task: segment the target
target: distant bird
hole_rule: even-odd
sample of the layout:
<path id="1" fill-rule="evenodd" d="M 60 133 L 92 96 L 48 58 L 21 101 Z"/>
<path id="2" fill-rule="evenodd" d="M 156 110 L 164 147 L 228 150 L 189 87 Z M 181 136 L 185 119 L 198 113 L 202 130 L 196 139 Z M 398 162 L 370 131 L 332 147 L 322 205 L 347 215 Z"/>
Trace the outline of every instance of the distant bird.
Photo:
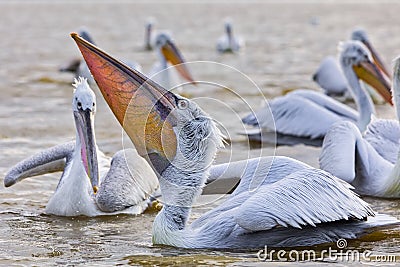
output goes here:
<path id="1" fill-rule="evenodd" d="M 375 111 L 374 106 L 370 97 L 359 80 L 361 79 L 375 88 L 387 101 L 391 103 L 390 83 L 382 73 L 374 61 L 368 49 L 361 43 L 357 41 L 348 41 L 341 44 L 340 49 L 340 63 L 344 74 L 348 81 L 349 86 L 357 106 L 358 112 L 324 94 L 311 90 L 296 90 L 284 96 L 277 97 L 273 99 L 264 107 L 254 113 L 252 113 L 242 119 L 243 123 L 259 127 L 256 132 L 249 135 L 249 139 L 262 140 L 262 132 L 265 130 L 273 131 L 275 129 L 278 136 L 277 144 L 290 144 L 285 138 L 289 139 L 293 137 L 297 142 L 314 145 L 311 141 L 320 140 L 315 145 L 320 146 L 323 138 L 329 129 L 335 122 L 342 121 L 349 121 L 354 122 L 361 131 L 364 131 L 369 123 L 372 115 Z"/>
<path id="2" fill-rule="evenodd" d="M 75 58 L 64 64 L 59 68 L 60 73 L 61 72 L 69 72 L 74 74 L 74 78 L 76 79 L 79 77 L 83 77 L 87 79 L 90 84 L 95 84 L 95 82 L 87 66 L 85 61 L 80 58 Z M 86 29 L 83 29 L 79 31 L 79 35 L 86 40 L 91 43 L 95 44 L 92 37 Z M 127 61 L 126 64 L 132 68 L 141 71 L 142 67 L 137 62 L 133 61 Z"/>
<path id="3" fill-rule="evenodd" d="M 155 20 L 152 18 L 148 18 L 145 24 L 145 28 L 144 43 L 144 49 L 150 51 L 154 49 L 154 45 L 155 29 L 154 31 L 155 24 Z"/>
<path id="4" fill-rule="evenodd" d="M 350 190 L 351 186 L 326 172 L 312 168 L 300 162 L 283 157 L 270 157 L 265 179 L 257 190 L 249 191 L 245 184 L 239 186 L 225 202 L 188 225 L 188 220 L 192 206 L 208 178 L 211 164 L 219 147 L 223 145 L 221 134 L 213 120 L 194 102 L 164 89 L 140 73 L 126 67 L 118 61 L 73 33 L 72 36 L 86 61 L 91 62 L 89 66 L 108 104 L 138 150 L 152 165 L 157 172 L 163 199 L 163 207 L 153 222 L 153 243 L 186 248 L 260 248 L 266 245 L 274 247 L 306 246 L 335 241 L 341 238 L 354 238 L 367 232 L 373 227 L 398 222 L 395 218 L 383 215 L 372 217 L 374 213 L 370 206 Z"/>
<path id="5" fill-rule="evenodd" d="M 159 32 L 155 38 L 155 50 L 157 54 L 158 61 L 154 64 L 148 76 L 155 81 L 164 87 L 164 88 L 171 89 L 181 84 L 181 83 L 176 75 L 177 72 L 183 79 L 192 84 L 196 83 L 193 78 L 185 61 L 181 53 L 177 47 L 169 34 L 165 32 Z"/>
<path id="6" fill-rule="evenodd" d="M 124 213 L 131 214 L 140 214 L 146 209 L 150 202 L 149 198 L 159 187 L 157 177 L 146 161 L 133 149 L 126 149 L 117 152 L 112 159 L 104 155 L 97 147 L 94 130 L 94 117 L 96 109 L 96 99 L 85 78 L 79 78 L 74 85 L 75 89 L 73 97 L 72 108 L 76 126 L 76 141 L 58 145 L 43 151 L 19 163 L 10 169 L 4 180 L 4 185 L 8 187 L 26 178 L 51 172 L 59 171 L 63 172 L 55 192 L 50 199 L 46 207 L 46 213 L 62 216 L 73 216 L 84 215 L 89 216 L 108 215 Z"/>
<path id="7" fill-rule="evenodd" d="M 241 48 L 242 49 L 244 48 L 245 44 L 244 40 L 240 37 L 234 36 L 232 26 L 232 24 L 228 19 L 225 23 L 225 34 L 220 37 L 217 41 L 217 43 L 216 47 L 218 52 L 223 53 L 228 53 L 228 52 L 232 53 L 239 52 Z"/>
<path id="8" fill-rule="evenodd" d="M 397 113 L 398 121 L 392 120 L 373 120 L 368 127 L 365 133 L 361 131 L 350 122 L 341 122 L 333 125 L 327 134 L 324 140 L 320 157 L 320 167 L 325 170 L 350 183 L 355 187 L 356 192 L 363 195 L 391 198 L 400 198 L 400 160 L 399 156 L 400 140 L 400 73 L 400 57 L 395 60 L 393 80 L 393 95 Z"/>
<path id="9" fill-rule="evenodd" d="M 339 62 L 332 56 L 328 56 L 322 60 L 317 70 L 313 75 L 313 80 L 324 90 L 327 95 L 332 96 L 342 96 L 346 98 L 352 97 L 348 89 L 348 85 L 347 80 L 342 71 Z M 379 55 L 372 45 L 365 31 L 361 29 L 357 29 L 352 32 L 351 37 L 352 40 L 359 41 L 363 43 L 369 50 L 374 60 L 382 71 L 390 78 L 390 75 L 385 66 Z"/>

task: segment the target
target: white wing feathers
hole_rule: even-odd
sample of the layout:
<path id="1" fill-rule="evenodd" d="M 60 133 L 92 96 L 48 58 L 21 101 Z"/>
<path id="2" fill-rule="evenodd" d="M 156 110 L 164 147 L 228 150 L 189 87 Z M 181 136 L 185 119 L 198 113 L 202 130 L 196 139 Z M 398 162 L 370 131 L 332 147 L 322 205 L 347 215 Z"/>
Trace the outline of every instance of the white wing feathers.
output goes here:
<path id="1" fill-rule="evenodd" d="M 357 112 L 345 105 L 332 99 L 328 96 L 311 90 L 296 90 L 284 96 L 275 98 L 269 102 L 272 114 L 267 106 L 252 114 L 249 115 L 243 119 L 244 123 L 252 125 L 258 125 L 262 128 L 266 128 L 272 130 L 276 129 L 277 132 L 282 134 L 314 138 L 319 138 L 324 136 L 332 124 L 339 121 L 344 120 L 356 121 L 358 116 Z"/>
<path id="2" fill-rule="evenodd" d="M 301 90 L 296 90 L 290 93 L 291 95 L 295 95 L 309 100 L 320 106 L 325 108 L 338 115 L 346 118 L 350 120 L 356 121 L 359 115 L 358 112 L 346 105 L 333 99 L 333 98 L 321 93 L 312 90 L 300 89 Z"/>
<path id="3" fill-rule="evenodd" d="M 275 183 L 263 187 L 259 190 L 237 209 L 235 219 L 239 226 L 249 231 L 256 231 L 267 230 L 279 226 L 300 228 L 307 225 L 315 226 L 320 223 L 354 219 L 363 219 L 370 215 L 374 215 L 373 211 L 366 202 L 358 198 L 356 194 L 349 189 L 353 188 L 348 184 L 336 178 L 332 175 L 324 171 L 316 169 L 307 169 L 298 171 Z"/>
<path id="4" fill-rule="evenodd" d="M 371 122 L 368 126 L 364 134 L 364 138 L 372 145 L 379 155 L 393 164 L 397 162 L 400 144 L 400 126 L 398 121 L 394 120 L 389 120 L 377 119 L 373 118 Z"/>

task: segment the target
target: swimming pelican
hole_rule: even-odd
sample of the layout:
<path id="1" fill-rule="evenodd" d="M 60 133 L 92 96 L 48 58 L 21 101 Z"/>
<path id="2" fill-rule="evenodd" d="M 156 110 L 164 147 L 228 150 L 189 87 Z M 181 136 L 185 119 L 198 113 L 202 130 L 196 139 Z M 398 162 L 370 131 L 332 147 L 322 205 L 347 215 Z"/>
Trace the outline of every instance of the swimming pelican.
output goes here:
<path id="1" fill-rule="evenodd" d="M 85 62 L 80 58 L 75 58 L 63 64 L 59 69 L 60 72 L 69 72 L 74 74 L 74 78 L 76 79 L 80 77 L 84 77 L 88 80 L 90 84 L 95 84 L 95 82 Z M 86 40 L 91 43 L 95 44 L 92 37 L 86 29 L 82 29 L 79 31 L 79 35 Z"/>
<path id="2" fill-rule="evenodd" d="M 324 90 L 327 95 L 332 96 L 343 96 L 347 98 L 351 96 L 348 90 L 347 80 L 343 73 L 341 69 L 338 61 L 332 56 L 328 56 L 322 60 L 317 70 L 313 75 L 313 80 Z M 389 73 L 385 65 L 376 50 L 372 45 L 365 31 L 361 29 L 357 29 L 352 32 L 351 36 L 351 40 L 359 41 L 363 43 L 369 50 L 374 60 L 382 71 L 389 77 L 390 77 Z"/>
<path id="3" fill-rule="evenodd" d="M 156 35 L 155 40 L 155 49 L 157 54 L 158 60 L 153 66 L 148 76 L 154 81 L 155 81 L 164 87 L 164 88 L 171 89 L 175 87 L 180 84 L 177 79 L 174 72 L 170 70 L 168 62 L 172 64 L 181 77 L 188 81 L 189 83 L 196 84 L 189 70 L 181 53 L 173 41 L 171 37 L 167 32 L 161 32 Z"/>
<path id="4" fill-rule="evenodd" d="M 257 126 L 262 129 L 258 131 L 253 135 L 248 137 L 259 140 L 263 129 L 276 129 L 278 136 L 277 144 L 287 144 L 285 139 L 280 140 L 280 135 L 288 138 L 292 137 L 307 144 L 311 140 L 321 140 L 317 145 L 321 145 L 322 139 L 332 125 L 336 122 L 345 120 L 355 122 L 358 128 L 363 132 L 369 123 L 372 115 L 375 111 L 374 106 L 370 97 L 365 90 L 360 80 L 361 79 L 372 86 L 389 102 L 391 102 L 390 84 L 376 65 L 368 49 L 361 43 L 357 41 L 348 41 L 340 44 L 340 61 L 343 71 L 356 104 L 358 112 L 324 94 L 311 90 L 296 90 L 284 96 L 277 97 L 270 101 L 268 105 L 256 112 L 248 115 L 241 120 L 246 124 Z"/>
<path id="5" fill-rule="evenodd" d="M 333 125 L 327 134 L 324 140 L 320 157 L 320 167 L 325 170 L 346 181 L 352 184 L 359 194 L 373 196 L 389 198 L 400 198 L 400 160 L 399 156 L 400 140 L 400 127 L 398 121 L 390 120 L 374 120 L 368 127 L 367 131 L 364 136 L 361 131 L 350 122 L 342 122 Z M 396 58 L 393 79 L 393 94 L 398 118 L 400 122 L 400 58 Z"/>
<path id="6" fill-rule="evenodd" d="M 225 34 L 220 37 L 217 41 L 216 50 L 221 53 L 226 53 L 228 52 L 233 53 L 237 52 L 245 46 L 244 40 L 240 37 L 236 37 L 233 35 L 232 24 L 228 19 L 225 23 Z"/>
<path id="7" fill-rule="evenodd" d="M 152 17 L 148 18 L 145 24 L 144 48 L 145 50 L 149 50 L 147 51 L 153 50 L 154 46 L 154 35 L 155 37 L 154 31 L 154 27 L 155 21 Z"/>
<path id="8" fill-rule="evenodd" d="M 80 77 L 83 77 L 87 79 L 90 84 L 95 84 L 95 82 L 87 66 L 85 61 L 80 58 L 75 58 L 62 65 L 59 69 L 60 72 L 69 72 L 74 74 L 74 78 L 76 79 Z M 91 43 L 95 44 L 92 37 L 86 29 L 82 29 L 79 31 L 79 35 L 86 40 Z M 142 71 L 142 69 L 141 65 L 134 61 L 127 61 L 126 64 L 130 67 L 140 71 Z"/>
<path id="9" fill-rule="evenodd" d="M 90 216 L 107 215 L 123 213 L 130 214 L 140 214 L 146 209 L 149 203 L 149 194 L 153 194 L 158 188 L 158 181 L 154 172 L 144 159 L 138 155 L 134 149 L 129 149 L 118 151 L 111 160 L 107 157 L 97 148 L 94 130 L 94 117 L 96 109 L 96 103 L 95 94 L 90 88 L 85 78 L 79 78 L 74 85 L 76 89 L 73 96 L 72 108 L 76 126 L 76 141 L 56 146 L 38 153 L 12 167 L 4 179 L 4 185 L 8 187 L 26 178 L 51 172 L 59 171 L 63 172 L 55 192 L 50 199 L 46 207 L 45 213 L 63 216 L 74 216 L 83 215 Z"/>
<path id="10" fill-rule="evenodd" d="M 193 204 L 208 177 L 210 167 L 218 148 L 222 146 L 222 137 L 213 120 L 193 102 L 164 89 L 140 73 L 128 67 L 73 33 L 71 35 L 89 65 L 102 93 L 113 112 L 129 136 L 140 154 L 147 159 L 158 173 L 160 186 L 164 201 L 163 208 L 153 222 L 153 243 L 190 248 L 245 248 L 271 246 L 289 246 L 310 245 L 334 241 L 340 238 L 353 238 L 365 232 L 369 227 L 396 222 L 393 218 L 382 215 L 371 217 L 374 213 L 367 203 L 362 200 L 350 190 L 350 185 L 326 172 L 312 168 L 300 162 L 284 157 L 268 158 L 272 166 L 263 184 L 256 190 L 250 192 L 247 188 L 237 190 L 225 203 L 196 220 L 190 225 L 186 225 Z"/>

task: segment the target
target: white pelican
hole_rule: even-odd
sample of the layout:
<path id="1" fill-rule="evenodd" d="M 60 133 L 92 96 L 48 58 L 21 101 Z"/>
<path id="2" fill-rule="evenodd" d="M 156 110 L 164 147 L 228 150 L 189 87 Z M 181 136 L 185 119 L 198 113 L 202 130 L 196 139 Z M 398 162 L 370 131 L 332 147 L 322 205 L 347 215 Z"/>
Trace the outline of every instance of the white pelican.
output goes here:
<path id="1" fill-rule="evenodd" d="M 210 167 L 218 148 L 222 146 L 222 137 L 213 120 L 193 102 L 166 90 L 140 73 L 128 67 L 73 33 L 71 35 L 87 62 L 102 93 L 113 112 L 130 137 L 139 153 L 148 159 L 158 173 L 160 186 L 164 201 L 163 208 L 156 217 L 153 226 L 153 243 L 188 248 L 245 248 L 271 246 L 289 246 L 310 245 L 334 241 L 340 238 L 354 238 L 366 232 L 368 227 L 397 222 L 394 218 L 383 215 L 372 217 L 374 213 L 367 203 L 362 200 L 350 190 L 350 185 L 326 172 L 308 166 L 300 162 L 285 157 L 267 158 L 272 166 L 261 186 L 253 191 L 247 190 L 246 185 L 240 186 L 225 203 L 196 220 L 190 225 L 186 225 L 193 204 L 209 175 Z"/>
<path id="2" fill-rule="evenodd" d="M 321 62 L 317 70 L 313 75 L 313 79 L 324 91 L 324 93 L 330 96 L 343 96 L 348 98 L 347 94 L 349 94 L 347 80 L 342 71 L 340 67 L 339 63 L 335 57 L 331 56 L 326 56 Z"/>
<path id="3" fill-rule="evenodd" d="M 399 156 L 400 140 L 400 129 L 399 122 L 392 120 L 374 120 L 368 127 L 367 132 L 363 135 L 361 131 L 350 122 L 343 122 L 334 124 L 325 137 L 320 158 L 320 167 L 325 170 L 346 181 L 353 185 L 359 194 L 373 196 L 389 198 L 400 198 L 400 161 Z M 393 94 L 398 118 L 400 121 L 400 58 L 396 58 L 395 62 L 393 82 Z"/>
<path id="4" fill-rule="evenodd" d="M 243 38 L 239 37 L 233 35 L 232 24 L 228 19 L 225 23 L 225 34 L 220 37 L 217 41 L 217 43 L 216 47 L 217 51 L 221 53 L 225 53 L 229 52 L 232 53 L 239 52 L 240 49 L 244 48 L 245 44 Z"/>
<path id="5" fill-rule="evenodd" d="M 281 135 L 288 138 L 292 137 L 307 144 L 311 140 L 322 140 L 325 135 L 331 126 L 336 122 L 345 120 L 355 122 L 357 126 L 361 131 L 365 130 L 371 119 L 371 115 L 375 112 L 373 103 L 369 95 L 365 90 L 360 80 L 361 79 L 375 88 L 387 101 L 391 102 L 390 84 L 376 65 L 368 49 L 361 43 L 357 41 L 348 41 L 340 44 L 340 61 L 343 71 L 356 104 L 358 112 L 324 94 L 311 90 L 296 90 L 284 96 L 277 97 L 270 101 L 265 107 L 254 113 L 250 114 L 242 119 L 245 124 L 257 126 L 261 129 L 254 134 L 249 136 L 250 139 L 260 139 L 262 129 L 276 129 L 278 136 L 277 144 L 290 144 L 285 139 L 280 140 Z"/>
<path id="6" fill-rule="evenodd" d="M 324 91 L 327 95 L 334 96 L 343 96 L 346 98 L 350 97 L 348 89 L 347 80 L 343 73 L 341 69 L 338 61 L 332 56 L 328 56 L 322 60 L 317 70 L 313 75 L 313 79 Z M 361 29 L 357 29 L 352 32 L 351 36 L 351 40 L 360 41 L 369 49 L 374 60 L 383 72 L 389 77 L 389 73 L 385 65 L 376 51 L 372 45 L 365 31 Z"/>
<path id="7" fill-rule="evenodd" d="M 106 157 L 97 147 L 94 132 L 94 118 L 96 107 L 95 95 L 84 78 L 79 78 L 74 85 L 76 89 L 73 96 L 72 108 L 76 126 L 76 141 L 56 146 L 41 152 L 19 163 L 10 169 L 4 180 L 4 185 L 8 187 L 25 178 L 56 171 L 63 171 L 62 175 L 55 192 L 50 199 L 46 207 L 45 213 L 63 216 L 73 216 L 84 215 L 89 216 L 108 215 L 121 213 L 134 214 L 140 214 L 146 209 L 149 203 L 149 194 L 153 194 L 158 188 L 158 181 L 154 172 L 144 159 L 138 155 L 136 151 L 132 149 L 122 150 L 116 153 L 110 162 L 110 158 Z"/>
<path id="8" fill-rule="evenodd" d="M 74 74 L 74 78 L 77 79 L 77 78 L 82 77 L 86 78 L 91 85 L 95 84 L 95 82 L 89 70 L 85 61 L 80 58 L 75 58 L 62 65 L 59 69 L 60 72 L 69 72 Z M 79 31 L 79 35 L 86 40 L 91 43 L 95 44 L 92 37 L 86 29 L 82 29 Z M 142 72 L 142 68 L 140 64 L 134 61 L 128 61 L 126 62 L 125 62 L 128 66 L 135 69 Z"/>
<path id="9" fill-rule="evenodd" d="M 176 72 L 170 70 L 168 62 L 172 64 L 181 77 L 188 81 L 190 83 L 195 84 L 195 83 L 189 70 L 181 53 L 177 47 L 168 33 L 164 32 L 161 32 L 156 35 L 155 40 L 155 49 L 157 54 L 158 60 L 153 66 L 148 76 L 154 81 L 155 81 L 164 87 L 164 88 L 171 89 L 175 87 L 181 83 L 177 81 Z"/>

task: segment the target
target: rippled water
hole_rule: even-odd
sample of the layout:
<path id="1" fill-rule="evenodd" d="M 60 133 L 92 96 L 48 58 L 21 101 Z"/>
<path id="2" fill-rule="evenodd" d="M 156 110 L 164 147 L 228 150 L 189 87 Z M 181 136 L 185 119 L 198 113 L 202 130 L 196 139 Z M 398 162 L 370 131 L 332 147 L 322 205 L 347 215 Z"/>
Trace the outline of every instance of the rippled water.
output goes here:
<path id="1" fill-rule="evenodd" d="M 149 16 L 157 18 L 157 29 L 170 29 L 187 61 L 216 61 L 238 69 L 254 81 L 268 99 L 295 88 L 317 88 L 310 78 L 323 56 L 336 53 L 337 42 L 348 38 L 350 31 L 358 25 L 367 29 L 374 44 L 388 64 L 400 51 L 396 25 L 400 24 L 400 4 L 384 3 L 376 2 L 348 4 L 331 2 L 327 4 L 308 3 L 240 3 L 228 4 L 170 3 L 88 2 L 81 4 L 58 1 L 0 1 L 1 18 L 0 67 L 0 184 L 8 168 L 27 156 L 53 145 L 73 139 L 75 134 L 71 111 L 71 75 L 56 72 L 59 66 L 79 53 L 69 34 L 84 25 L 89 29 L 98 45 L 115 56 L 140 62 L 148 71 L 156 58 L 154 53 L 142 51 L 145 19 Z M 122 216 L 91 218 L 62 218 L 43 214 L 44 208 L 56 185 L 60 174 L 50 174 L 26 180 L 10 188 L 0 187 L 0 264 L 43 265 L 70 263 L 75 264 L 86 263 L 102 265 L 130 264 L 135 265 L 236 265 L 257 263 L 256 251 L 235 251 L 189 250 L 151 246 L 151 225 L 156 213 L 148 213 L 138 216 Z M 217 161 L 222 162 L 275 153 L 274 148 L 249 148 L 244 138 L 236 133 L 240 125 L 239 118 L 248 112 L 249 106 L 258 107 L 261 95 L 248 78 L 231 68 L 209 63 L 194 63 L 191 69 L 196 80 L 210 81 L 231 88 L 233 92 L 218 86 L 204 85 L 185 91 L 224 126 L 232 144 L 219 152 Z M 122 147 L 120 127 L 100 96 L 96 120 L 96 134 L 100 148 L 110 156 Z M 400 236 L 397 228 L 383 231 L 360 240 L 349 242 L 349 247 L 361 250 L 369 249 L 376 253 L 399 253 Z M 223 20 L 227 15 L 233 19 L 235 33 L 242 35 L 247 41 L 246 50 L 240 55 L 218 55 L 215 51 L 215 41 L 223 30 Z M 319 149 L 302 146 L 277 148 L 276 154 L 291 156 L 316 166 Z M 399 217 L 400 201 L 366 198 L 376 210 Z M 210 201 L 209 197 L 201 199 L 205 204 L 194 209 L 192 217 L 196 218 L 206 210 L 218 205 L 219 201 Z M 378 105 L 378 117 L 394 118 L 394 110 L 387 105 Z"/>

